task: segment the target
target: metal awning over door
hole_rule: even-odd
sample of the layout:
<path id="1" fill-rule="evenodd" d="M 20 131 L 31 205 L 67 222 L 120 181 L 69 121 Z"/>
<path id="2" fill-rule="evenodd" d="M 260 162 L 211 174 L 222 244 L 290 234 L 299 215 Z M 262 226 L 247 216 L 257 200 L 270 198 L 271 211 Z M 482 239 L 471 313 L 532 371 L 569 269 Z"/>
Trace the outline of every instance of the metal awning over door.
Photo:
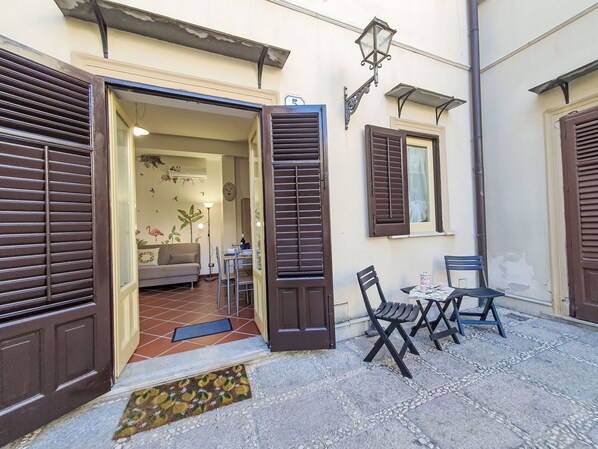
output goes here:
<path id="1" fill-rule="evenodd" d="M 108 29 L 111 28 L 180 45 L 255 63 L 258 71 L 258 87 L 261 87 L 262 72 L 264 65 L 276 68 L 283 68 L 290 53 L 289 50 L 211 29 L 119 3 L 106 0 L 54 0 L 66 18 L 69 17 L 95 23 L 98 25 L 101 34 L 104 57 L 108 59 Z"/>

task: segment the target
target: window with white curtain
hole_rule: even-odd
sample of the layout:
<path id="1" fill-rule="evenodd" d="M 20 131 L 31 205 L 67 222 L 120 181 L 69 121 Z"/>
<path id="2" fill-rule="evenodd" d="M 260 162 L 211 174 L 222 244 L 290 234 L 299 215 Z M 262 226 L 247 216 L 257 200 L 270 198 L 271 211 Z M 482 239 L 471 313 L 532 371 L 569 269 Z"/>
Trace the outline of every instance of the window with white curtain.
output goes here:
<path id="1" fill-rule="evenodd" d="M 431 139 L 412 137 L 408 135 L 406 141 L 407 147 L 408 189 L 409 205 L 410 227 L 410 232 L 432 232 L 437 231 L 436 212 L 436 197 L 435 174 L 434 141 Z"/>

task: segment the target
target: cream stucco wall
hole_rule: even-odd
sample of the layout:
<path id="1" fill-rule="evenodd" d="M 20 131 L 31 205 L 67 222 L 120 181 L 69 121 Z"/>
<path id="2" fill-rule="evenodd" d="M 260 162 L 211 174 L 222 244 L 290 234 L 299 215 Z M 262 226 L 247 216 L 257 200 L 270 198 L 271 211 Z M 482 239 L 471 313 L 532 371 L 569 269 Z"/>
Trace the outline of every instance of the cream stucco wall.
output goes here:
<path id="1" fill-rule="evenodd" d="M 293 5 L 279 0 L 205 0 L 199 5 L 191 1 L 130 0 L 123 3 L 211 28 L 292 50 L 283 70 L 265 67 L 261 92 L 257 90 L 257 71 L 254 64 L 153 40 L 114 30 L 109 31 L 110 64 L 123 63 L 187 76 L 226 83 L 256 102 L 268 102 L 273 95 L 281 100 L 288 94 L 301 95 L 308 104 L 325 104 L 327 109 L 328 155 L 336 321 L 344 321 L 365 316 L 365 311 L 354 274 L 369 264 L 375 264 L 390 298 L 400 296 L 399 288 L 417 281 L 419 272 L 429 270 L 439 282 L 444 280 L 443 254 L 469 254 L 475 252 L 472 184 L 470 104 L 465 1 L 427 2 L 410 1 L 401 3 L 372 0 L 352 3 L 349 8 L 341 1 L 317 2 L 296 1 Z M 368 238 L 364 136 L 364 125 L 369 124 L 389 127 L 397 112 L 397 103 L 383 94 L 402 82 L 465 99 L 468 103 L 443 115 L 439 122 L 445 131 L 444 159 L 446 208 L 452 234 L 404 239 Z M 77 61 L 75 53 L 101 57 L 100 39 L 95 25 L 64 18 L 54 3 L 46 0 L 23 0 L 10 3 L 9 14 L 0 14 L 0 34 L 66 61 Z M 360 52 L 354 40 L 375 14 L 398 30 L 391 61 L 385 61 L 380 71 L 380 84 L 363 98 L 346 131 L 344 127 L 343 85 L 352 92 L 371 76 L 371 72 L 360 64 Z M 407 103 L 401 118 L 430 125 L 435 123 L 434 109 Z M 142 79 L 149 84 L 163 85 L 163 78 Z M 299 7 L 322 8 L 322 16 Z M 184 87 L 194 91 L 192 82 Z M 122 70 L 122 78 L 130 76 Z"/>
<path id="2" fill-rule="evenodd" d="M 559 111 L 560 115 L 584 107 L 579 104 L 598 94 L 598 73 L 569 83 L 571 103 L 567 108 L 559 88 L 538 96 L 527 90 L 596 59 L 596 30 L 598 26 L 598 4 L 594 1 L 525 1 L 484 0 L 479 6 L 480 18 L 481 48 L 483 66 L 482 83 L 484 153 L 486 172 L 486 187 L 490 281 L 493 286 L 508 292 L 507 303 L 522 310 L 567 313 L 566 265 L 562 259 L 564 252 L 564 229 L 560 148 L 556 132 L 556 151 L 550 143 L 555 134 L 554 123 L 558 117 L 550 111 Z M 555 258 L 560 254 L 560 264 Z"/>

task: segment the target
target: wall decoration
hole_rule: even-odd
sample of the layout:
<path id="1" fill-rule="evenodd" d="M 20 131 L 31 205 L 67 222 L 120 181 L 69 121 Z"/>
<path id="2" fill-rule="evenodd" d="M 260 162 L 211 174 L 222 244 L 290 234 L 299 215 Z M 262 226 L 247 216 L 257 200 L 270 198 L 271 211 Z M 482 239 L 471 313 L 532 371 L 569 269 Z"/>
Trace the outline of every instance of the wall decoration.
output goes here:
<path id="1" fill-rule="evenodd" d="M 140 233 L 140 231 L 138 230 L 136 230 L 136 241 L 137 247 L 144 246 L 148 244 L 148 241 L 144 239 L 137 237 Z"/>
<path id="2" fill-rule="evenodd" d="M 202 243 L 201 258 L 202 274 L 208 273 L 207 226 L 203 229 L 198 229 L 197 224 L 206 219 L 207 213 L 202 203 L 209 200 L 216 201 L 217 205 L 212 211 L 212 241 L 215 245 L 222 246 L 222 199 L 221 195 L 222 183 L 222 165 L 220 160 L 208 160 L 205 166 L 210 178 L 204 183 L 196 182 L 183 184 L 182 180 L 175 182 L 169 179 L 163 180 L 170 165 L 180 164 L 169 156 L 161 156 L 161 160 L 165 165 L 158 165 L 157 169 L 152 165 L 147 166 L 138 158 L 135 164 L 136 184 L 137 227 L 141 232 L 136 236 L 138 245 L 155 244 L 156 237 L 148 235 L 147 228 L 160 230 L 165 236 L 156 236 L 158 244 Z M 185 213 L 180 214 L 179 210 Z"/>
<path id="3" fill-rule="evenodd" d="M 187 178 L 177 177 L 172 177 L 168 174 L 165 174 L 161 176 L 161 181 L 159 182 L 171 182 L 175 184 L 179 181 L 181 181 L 181 185 L 185 187 L 185 184 L 190 182 L 193 186 L 195 181 L 193 178 L 185 177 Z"/>
<path id="4" fill-rule="evenodd" d="M 193 238 L 193 224 L 203 218 L 203 213 L 198 208 L 196 211 L 194 205 L 192 204 L 188 212 L 181 209 L 176 210 L 179 212 L 178 218 L 182 223 L 180 226 L 180 230 L 184 229 L 185 227 L 189 226 L 190 230 L 190 241 L 193 242 L 199 240 L 199 236 L 195 241 Z"/>
<path id="5" fill-rule="evenodd" d="M 165 165 L 161 158 L 161 156 L 155 155 L 140 155 L 135 159 L 139 162 L 143 163 L 146 168 L 157 168 L 161 165 Z"/>
<path id="6" fill-rule="evenodd" d="M 173 226 L 168 236 L 168 239 L 163 241 L 162 244 L 175 243 L 175 242 L 180 243 L 181 241 L 181 236 L 180 232 L 177 231 L 177 229 L 176 225 L 174 226 Z"/>
<path id="7" fill-rule="evenodd" d="M 147 231 L 150 236 L 154 237 L 156 242 L 158 237 L 161 236 L 163 237 L 164 235 L 160 230 L 156 228 L 152 229 L 151 228 L 150 226 L 146 226 Z"/>

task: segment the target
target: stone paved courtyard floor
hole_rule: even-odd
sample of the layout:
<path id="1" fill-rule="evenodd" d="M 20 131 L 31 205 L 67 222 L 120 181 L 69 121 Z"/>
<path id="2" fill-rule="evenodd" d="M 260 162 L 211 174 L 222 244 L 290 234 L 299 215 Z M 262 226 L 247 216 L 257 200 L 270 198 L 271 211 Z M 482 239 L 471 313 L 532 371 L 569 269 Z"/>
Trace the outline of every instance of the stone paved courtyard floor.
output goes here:
<path id="1" fill-rule="evenodd" d="M 414 340 L 422 356 L 407 355 L 406 362 L 414 377 L 410 380 L 402 377 L 384 349 L 371 364 L 361 361 L 374 342 L 373 338 L 361 337 L 339 343 L 337 350 L 275 354 L 246 365 L 254 395 L 252 399 L 174 423 L 115 442 L 111 440 L 129 395 L 108 398 L 83 407 L 12 444 L 10 448 L 232 448 L 402 448 L 598 448 L 598 331 L 561 322 L 532 317 L 500 309 L 509 337 L 503 340 L 494 329 L 467 327 L 461 346 L 443 338 L 444 352 L 437 351 L 422 331 Z"/>

